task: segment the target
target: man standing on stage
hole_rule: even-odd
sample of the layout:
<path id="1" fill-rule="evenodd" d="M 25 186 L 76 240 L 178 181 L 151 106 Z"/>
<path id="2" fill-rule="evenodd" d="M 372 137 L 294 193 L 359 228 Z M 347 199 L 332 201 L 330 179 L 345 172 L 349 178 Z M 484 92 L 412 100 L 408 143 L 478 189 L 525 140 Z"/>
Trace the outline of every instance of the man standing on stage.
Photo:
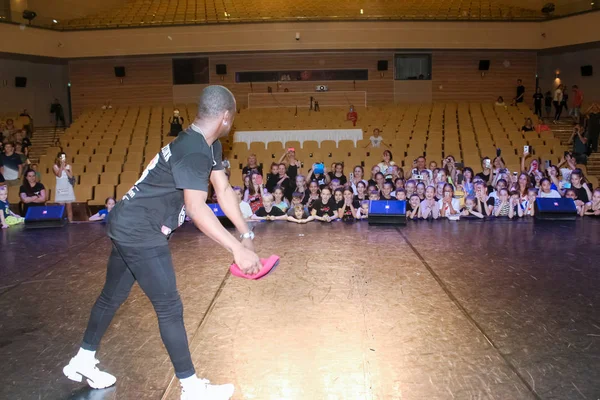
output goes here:
<path id="1" fill-rule="evenodd" d="M 131 288 L 136 280 L 151 301 L 157 314 L 161 336 L 182 386 L 181 400 L 203 399 L 220 400 L 230 399 L 234 390 L 233 385 L 212 385 L 206 380 L 197 378 L 191 358 L 183 318 L 183 306 L 177 289 L 168 240 L 173 231 L 184 222 L 186 213 L 200 230 L 231 252 L 236 263 L 245 273 L 256 274 L 262 266 L 252 244 L 253 236 L 240 212 L 237 196 L 230 186 L 222 165 L 222 148 L 218 138 L 229 134 L 236 111 L 236 102 L 231 92 L 223 86 L 207 86 L 199 99 L 198 114 L 194 122 L 171 143 L 163 148 L 148 165 L 142 176 L 111 212 L 108 234 L 112 241 L 112 252 L 109 258 L 105 285 L 93 308 L 79 352 L 62 371 L 67 377 L 78 382 L 85 378 L 92 388 L 104 388 L 115 384 L 115 377 L 94 367 L 98 362 L 95 357 L 96 350 L 116 311 L 128 296 Z M 206 203 L 209 181 L 213 186 L 222 209 L 242 234 L 240 242 L 223 227 Z"/>

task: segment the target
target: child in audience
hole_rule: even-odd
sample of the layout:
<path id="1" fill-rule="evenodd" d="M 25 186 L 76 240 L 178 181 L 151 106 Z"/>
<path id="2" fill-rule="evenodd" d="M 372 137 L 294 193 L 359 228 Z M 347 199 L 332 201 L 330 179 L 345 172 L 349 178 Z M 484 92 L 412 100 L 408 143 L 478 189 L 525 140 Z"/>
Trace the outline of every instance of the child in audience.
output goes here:
<path id="1" fill-rule="evenodd" d="M 436 185 L 436 192 L 434 197 L 436 201 L 440 201 L 439 200 L 444 198 L 444 188 L 446 184 L 446 183 L 442 181 L 443 182 L 438 182 Z"/>
<path id="2" fill-rule="evenodd" d="M 577 192 L 573 189 L 570 188 L 565 191 L 565 198 L 569 198 L 573 200 L 576 206 L 577 213 L 580 215 L 582 214 L 585 204 L 584 202 L 577 198 Z"/>
<path id="3" fill-rule="evenodd" d="M 396 198 L 391 195 L 393 188 L 393 186 L 391 182 L 386 181 L 383 185 L 380 196 L 381 201 L 382 200 L 396 200 L 394 199 Z"/>
<path id="4" fill-rule="evenodd" d="M 362 219 L 366 219 L 368 218 L 369 210 L 369 202 L 368 200 L 364 200 L 360 202 L 360 207 L 357 209 L 356 214 L 356 218 L 360 220 Z"/>
<path id="5" fill-rule="evenodd" d="M 274 189 L 273 193 L 274 201 L 274 205 L 279 208 L 285 213 L 289 207 L 289 203 L 288 201 L 284 196 L 284 191 L 282 187 L 277 185 Z"/>
<path id="6" fill-rule="evenodd" d="M 416 193 L 420 199 L 421 201 L 425 199 L 425 192 L 426 186 L 423 182 L 419 182 L 416 186 Z"/>
<path id="7" fill-rule="evenodd" d="M 522 204 L 521 198 L 522 198 L 521 194 L 517 191 L 512 191 L 510 192 L 509 193 L 510 197 L 509 202 L 510 205 L 512 210 L 512 215 L 511 217 L 509 213 L 509 218 L 519 218 L 523 217 L 523 210 L 521 207 L 521 202 Z M 526 195 L 525 198 L 527 197 Z"/>
<path id="8" fill-rule="evenodd" d="M 440 210 L 440 216 L 445 217 L 458 216 L 460 213 L 460 205 L 459 200 L 454 198 L 454 190 L 451 184 L 446 183 L 443 188 L 443 196 L 438 202 L 438 206 Z"/>
<path id="9" fill-rule="evenodd" d="M 367 200 L 368 198 L 366 183 L 363 181 L 359 181 L 356 185 L 356 193 L 357 193 L 354 197 L 355 200 L 360 201 Z"/>
<path id="10" fill-rule="evenodd" d="M 511 206 L 509 200 L 509 194 L 508 189 L 502 188 L 497 192 L 498 201 L 495 207 L 494 212 L 494 217 L 508 217 L 512 218 L 514 214 L 514 210 Z"/>
<path id="11" fill-rule="evenodd" d="M 381 137 L 380 135 L 380 131 L 378 128 L 374 128 L 373 131 L 373 135 L 369 138 L 370 142 L 366 147 L 370 146 L 374 148 L 379 148 L 382 144 L 386 146 L 387 148 L 387 146 L 383 141 L 382 135 Z"/>
<path id="12" fill-rule="evenodd" d="M 371 190 L 369 193 L 369 200 L 378 200 L 380 199 L 380 195 L 379 191 L 375 190 Z"/>
<path id="13" fill-rule="evenodd" d="M 291 216 L 288 211 L 287 221 L 302 224 L 304 224 L 314 220 L 316 217 L 309 215 L 301 204 L 297 204 L 290 208 Z"/>
<path id="14" fill-rule="evenodd" d="M 111 197 L 108 197 L 105 201 L 105 207 L 107 208 L 100 210 L 100 211 L 89 218 L 89 221 L 103 221 L 107 219 L 108 215 L 115 205 L 116 203 L 115 199 Z"/>
<path id="15" fill-rule="evenodd" d="M 314 202 L 318 200 L 320 192 L 318 182 L 314 181 L 310 181 L 308 188 L 308 191 L 304 197 L 303 203 L 307 206 L 309 210 L 311 209 Z"/>
<path id="16" fill-rule="evenodd" d="M 250 206 L 247 202 L 243 201 L 243 194 L 242 190 L 239 186 L 235 186 L 232 188 L 238 197 L 239 204 L 240 210 L 244 218 L 245 219 L 249 219 L 251 218 L 253 214 L 252 210 Z"/>
<path id="17" fill-rule="evenodd" d="M 263 205 L 256 211 L 252 217 L 253 220 L 262 220 L 273 221 L 278 220 L 287 219 L 286 215 L 280 208 L 273 206 L 274 198 L 272 194 L 268 194 L 263 195 L 262 198 Z"/>
<path id="18" fill-rule="evenodd" d="M 344 193 L 343 189 L 339 188 L 335 189 L 332 189 L 333 193 L 334 200 L 338 208 L 343 205 L 344 200 L 343 191 Z"/>
<path id="19" fill-rule="evenodd" d="M 20 224 L 24 222 L 24 218 L 14 213 L 10 210 L 10 206 L 8 202 L 8 187 L 4 185 L 0 185 L 0 227 L 3 229 L 9 228 L 11 226 Z"/>
<path id="20" fill-rule="evenodd" d="M 411 180 L 406 181 L 405 186 L 406 194 L 409 199 L 416 190 L 416 186 L 417 184 L 415 180 L 409 179 Z"/>
<path id="21" fill-rule="evenodd" d="M 405 201 L 406 199 L 406 193 L 404 189 L 397 189 L 395 192 L 395 194 L 396 200 Z"/>
<path id="22" fill-rule="evenodd" d="M 438 219 L 440 215 L 440 209 L 435 198 L 436 189 L 432 186 L 427 186 L 425 194 L 425 199 L 421 202 L 420 207 L 421 218 L 426 219 L 431 218 Z"/>
<path id="23" fill-rule="evenodd" d="M 343 221 L 353 221 L 357 212 L 358 204 L 354 202 L 353 197 L 353 192 L 351 188 L 346 188 L 343 192 L 343 199 L 340 206 L 338 204 L 338 217 Z"/>
<path id="24" fill-rule="evenodd" d="M 295 214 L 295 207 L 300 204 L 308 215 L 308 209 L 303 203 L 302 205 L 302 200 L 304 196 L 304 193 L 300 192 L 294 192 L 292 195 L 292 199 L 291 204 L 288 210 L 287 211 L 287 215 L 293 217 Z"/>
<path id="25" fill-rule="evenodd" d="M 522 201 L 521 207 L 523 216 L 534 216 L 535 212 L 535 203 L 537 196 L 537 190 L 534 188 L 529 188 L 527 194 L 527 198 L 523 203 Z"/>
<path id="26" fill-rule="evenodd" d="M 250 176 L 248 189 L 244 192 L 244 201 L 250 204 L 251 208 L 254 213 L 263 206 L 263 201 L 262 199 L 263 193 L 262 176 L 255 172 L 250 172 L 249 175 Z"/>
<path id="27" fill-rule="evenodd" d="M 600 217 L 600 188 L 596 188 L 592 195 L 592 200 L 586 204 L 582 208 L 581 216 L 587 216 Z"/>
<path id="28" fill-rule="evenodd" d="M 491 216 L 493 213 L 495 205 L 495 198 L 487 196 L 487 184 L 482 180 L 480 180 L 475 183 L 475 197 L 476 201 L 475 210 L 480 213 L 487 217 Z"/>
<path id="29" fill-rule="evenodd" d="M 546 178 L 542 178 L 540 181 L 540 186 L 539 197 L 544 198 L 561 198 L 560 192 L 559 194 L 557 190 L 551 189 L 551 184 L 550 179 Z"/>
<path id="30" fill-rule="evenodd" d="M 332 197 L 331 191 L 328 187 L 324 187 L 321 191 L 320 199 L 316 200 L 313 204 L 311 214 L 317 220 L 325 222 L 330 222 L 334 220 L 337 214 L 337 210 L 335 202 Z"/>
<path id="31" fill-rule="evenodd" d="M 484 217 L 483 213 L 477 211 L 476 207 L 476 198 L 473 196 L 468 196 L 465 200 L 465 206 L 461 213 L 461 217 L 463 218 L 470 219 L 478 218 L 479 219 L 483 219 Z"/>
<path id="32" fill-rule="evenodd" d="M 417 194 L 416 193 L 411 196 L 407 205 L 407 209 L 406 214 L 408 219 L 410 219 L 414 220 L 420 218 L 420 210 L 421 200 Z"/>
<path id="33" fill-rule="evenodd" d="M 334 179 L 332 179 L 329 186 L 334 193 L 336 189 L 340 189 L 341 187 L 340 180 L 336 178 Z"/>

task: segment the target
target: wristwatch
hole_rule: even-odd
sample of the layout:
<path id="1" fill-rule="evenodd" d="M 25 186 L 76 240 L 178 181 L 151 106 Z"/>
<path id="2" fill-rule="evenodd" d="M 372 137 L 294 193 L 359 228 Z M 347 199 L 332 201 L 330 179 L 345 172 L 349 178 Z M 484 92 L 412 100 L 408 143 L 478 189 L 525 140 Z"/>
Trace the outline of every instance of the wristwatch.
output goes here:
<path id="1" fill-rule="evenodd" d="M 241 235 L 240 234 L 240 239 L 249 239 L 253 240 L 255 236 L 253 232 L 254 231 L 250 231 Z"/>

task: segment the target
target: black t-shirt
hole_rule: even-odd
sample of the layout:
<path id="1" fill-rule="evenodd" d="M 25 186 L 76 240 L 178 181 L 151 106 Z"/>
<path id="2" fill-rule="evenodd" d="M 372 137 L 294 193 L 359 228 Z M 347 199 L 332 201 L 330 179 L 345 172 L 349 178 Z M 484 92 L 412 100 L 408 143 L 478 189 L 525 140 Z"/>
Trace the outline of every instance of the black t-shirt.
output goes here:
<path id="1" fill-rule="evenodd" d="M 274 174 L 271 173 L 267 174 L 267 180 L 265 186 L 265 187 L 269 193 L 273 193 L 275 186 L 277 186 L 277 182 L 281 179 L 280 178 L 279 174 Z"/>
<path id="2" fill-rule="evenodd" d="M 339 177 L 335 176 L 335 173 L 333 172 L 328 172 L 328 174 L 331 180 L 336 179 L 338 179 L 340 183 L 341 187 L 342 186 L 346 185 L 347 181 L 347 179 L 345 175 L 343 175 Z"/>
<path id="3" fill-rule="evenodd" d="M 355 217 L 353 213 L 352 212 L 352 208 L 350 207 L 343 208 L 345 203 L 344 200 L 343 200 L 337 203 L 337 208 L 338 210 L 343 209 L 345 210 L 343 213 L 342 220 L 353 220 Z M 358 201 L 353 200 L 352 205 L 353 206 L 355 210 L 359 208 L 359 204 Z"/>
<path id="4" fill-rule="evenodd" d="M 523 85 L 519 85 L 516 90 L 517 96 L 517 102 L 523 102 L 524 98 L 523 98 L 524 96 L 520 98 L 518 97 L 525 93 L 525 88 Z"/>
<path id="5" fill-rule="evenodd" d="M 476 174 L 476 177 L 481 179 L 485 182 L 487 182 L 489 178 L 490 173 L 486 175 L 484 172 L 481 172 Z"/>
<path id="6" fill-rule="evenodd" d="M 37 182 L 32 188 L 28 183 L 25 185 L 21 185 L 19 194 L 24 193 L 28 197 L 40 196 L 41 191 L 46 189 L 42 183 Z M 45 206 L 45 203 L 23 203 L 22 216 L 26 216 L 25 215 L 29 207 Z"/>
<path id="7" fill-rule="evenodd" d="M 524 131 L 529 132 L 527 131 L 532 131 L 535 129 L 532 127 L 522 126 L 521 130 Z"/>
<path id="8" fill-rule="evenodd" d="M 279 207 L 273 206 L 272 207 L 270 211 L 266 211 L 265 207 L 261 207 L 256 211 L 255 215 L 259 217 L 274 216 L 281 216 L 286 215 L 284 211 L 282 211 Z"/>
<path id="9" fill-rule="evenodd" d="M 248 166 L 244 166 L 242 170 L 242 174 L 245 176 L 246 175 L 250 172 L 253 171 L 258 172 L 262 177 L 263 173 L 263 170 L 261 165 L 257 165 L 256 167 L 251 168 Z"/>
<path id="10" fill-rule="evenodd" d="M 541 105 L 542 101 L 544 98 L 543 94 L 539 93 L 535 93 L 533 96 L 534 101 L 537 105 Z"/>
<path id="11" fill-rule="evenodd" d="M 312 205 L 312 209 L 317 211 L 317 216 L 322 217 L 326 215 L 333 216 L 337 210 L 337 206 L 335 200 L 332 198 L 325 204 L 323 204 L 321 199 L 316 200 Z"/>
<path id="12" fill-rule="evenodd" d="M 210 147 L 202 135 L 190 127 L 179 134 L 175 140 L 166 146 L 154 157 L 137 182 L 123 197 L 112 210 L 108 230 L 108 236 L 119 243 L 141 247 L 152 247 L 166 244 L 169 234 L 185 221 L 185 213 L 183 189 L 188 189 L 208 192 L 210 172 L 223 170 L 221 142 L 217 140 Z"/>
<path id="13" fill-rule="evenodd" d="M 289 165 L 287 169 L 287 174 L 291 181 L 294 182 L 295 182 L 296 177 L 298 174 L 298 167 L 295 165 Z"/>
<path id="14" fill-rule="evenodd" d="M 319 174 L 317 175 L 313 173 L 310 177 L 309 181 L 317 181 L 318 184 L 320 188 L 323 188 L 326 184 L 326 178 L 324 174 Z"/>
<path id="15" fill-rule="evenodd" d="M 397 201 L 396 197 L 390 196 L 390 198 L 385 198 L 383 194 L 384 193 L 380 193 L 380 200 L 387 201 Z"/>
<path id="16" fill-rule="evenodd" d="M 552 105 L 553 100 L 552 96 L 545 96 L 544 98 L 545 106 L 547 107 L 551 107 Z"/>
<path id="17" fill-rule="evenodd" d="M 584 187 L 577 188 L 573 187 L 571 188 L 576 192 L 577 198 L 577 199 L 582 201 L 585 203 L 589 202 L 590 201 L 587 193 Z"/>

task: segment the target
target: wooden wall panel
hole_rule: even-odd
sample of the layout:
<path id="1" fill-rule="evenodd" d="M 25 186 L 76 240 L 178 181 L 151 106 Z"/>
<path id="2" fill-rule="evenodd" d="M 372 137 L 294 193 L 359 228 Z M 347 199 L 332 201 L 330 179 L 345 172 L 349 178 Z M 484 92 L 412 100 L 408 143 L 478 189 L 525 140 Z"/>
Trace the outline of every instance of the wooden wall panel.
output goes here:
<path id="1" fill-rule="evenodd" d="M 248 96 L 248 108 L 266 108 L 289 107 L 296 107 L 306 109 L 310 108 L 310 102 L 312 96 L 318 102 L 320 107 L 325 107 L 332 106 L 336 107 L 353 105 L 356 107 L 364 107 L 368 104 L 367 99 L 367 93 L 363 91 L 331 91 L 329 92 L 300 92 L 258 93 L 250 93 Z"/>
<path id="2" fill-rule="evenodd" d="M 367 104 L 371 106 L 395 102 L 462 101 L 494 101 L 498 95 L 503 95 L 508 102 L 514 95 L 517 78 L 522 78 L 527 89 L 526 101 L 530 102 L 533 89 L 535 85 L 536 53 L 523 51 L 432 51 L 432 81 L 393 81 L 393 59 L 395 51 L 385 51 L 370 51 L 271 53 L 242 53 L 209 55 L 210 83 L 225 85 L 234 93 L 240 107 L 247 107 L 248 93 L 266 93 L 270 85 L 275 93 L 282 93 L 287 88 L 291 93 L 314 92 L 316 85 L 323 84 L 328 86 L 331 93 L 339 91 L 352 91 L 367 92 Z M 195 102 L 204 85 L 172 85 L 172 63 L 170 55 L 142 57 L 81 60 L 74 60 L 69 63 L 73 105 L 76 116 L 84 107 L 99 106 L 109 100 L 113 105 L 191 103 Z M 235 73 L 239 71 L 323 69 L 362 69 L 369 69 L 369 81 L 314 81 L 254 83 L 235 83 Z M 491 63 L 490 69 L 483 78 L 477 66 L 481 59 L 489 59 Z M 126 76 L 121 84 L 119 78 L 114 77 L 113 66 L 126 66 Z M 382 59 L 388 60 L 389 70 L 382 74 L 377 71 L 377 61 Z M 228 74 L 221 77 L 216 74 L 216 64 L 226 64 Z M 510 62 L 509 68 L 502 65 L 505 60 Z"/>
<path id="3" fill-rule="evenodd" d="M 374 52 L 352 51 L 346 52 L 285 53 L 251 53 L 210 56 L 210 83 L 226 85 L 235 94 L 239 105 L 246 107 L 248 93 L 266 93 L 269 85 L 275 91 L 283 92 L 286 87 L 291 92 L 308 92 L 313 91 L 317 85 L 327 85 L 330 91 L 348 91 L 355 90 L 368 92 L 368 104 L 372 105 L 393 102 L 393 51 Z M 301 69 L 311 70 L 324 69 L 369 69 L 369 81 L 317 81 L 285 82 L 253 83 L 251 88 L 250 83 L 235 83 L 235 73 L 239 71 L 259 71 L 298 70 Z M 389 68 L 382 76 L 377 70 L 377 60 L 387 60 Z M 221 78 L 216 73 L 216 64 L 226 64 L 228 74 Z"/>
<path id="4" fill-rule="evenodd" d="M 86 108 L 100 106 L 109 100 L 114 105 L 128 105 L 169 104 L 173 102 L 172 77 L 172 63 L 170 58 L 164 57 L 151 57 L 147 58 L 139 58 L 75 60 L 69 62 L 69 72 L 71 84 L 71 91 L 74 117 Z M 126 76 L 122 79 L 115 77 L 114 66 L 125 66 Z"/>
<path id="5" fill-rule="evenodd" d="M 526 89 L 525 101 L 531 104 L 534 91 L 537 60 L 536 52 L 498 51 L 434 51 L 432 55 L 432 88 L 434 101 L 495 101 L 498 96 L 503 96 L 507 103 L 515 96 L 517 79 L 521 78 Z M 479 60 L 490 59 L 490 68 L 483 77 L 478 69 Z M 503 66 L 504 61 L 509 61 L 510 67 Z"/>

